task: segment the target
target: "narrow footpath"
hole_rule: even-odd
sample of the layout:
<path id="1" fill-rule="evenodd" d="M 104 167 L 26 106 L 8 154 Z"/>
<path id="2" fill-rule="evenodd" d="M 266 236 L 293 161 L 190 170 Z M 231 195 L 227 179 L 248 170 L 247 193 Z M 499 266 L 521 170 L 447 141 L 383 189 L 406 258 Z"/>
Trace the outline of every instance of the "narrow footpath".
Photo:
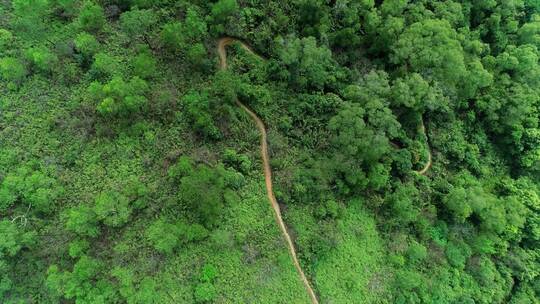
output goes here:
<path id="1" fill-rule="evenodd" d="M 267 195 L 272 207 L 274 211 L 275 218 L 286 241 L 294 265 L 308 293 L 313 304 L 319 304 L 318 300 L 310 284 L 299 263 L 294 245 L 286 226 L 282 218 L 280 208 L 273 191 L 272 182 L 272 174 L 269 159 L 266 128 L 262 120 L 251 110 L 238 100 L 236 100 L 237 105 L 241 108 L 254 120 L 261 135 L 260 142 L 260 149 L 264 172 Z M 217 50 L 220 61 L 220 68 L 223 70 L 227 69 L 227 58 L 226 47 L 236 42 L 240 44 L 243 48 L 253 55 L 257 56 L 250 47 L 241 41 L 230 37 L 224 37 L 219 40 Z"/>

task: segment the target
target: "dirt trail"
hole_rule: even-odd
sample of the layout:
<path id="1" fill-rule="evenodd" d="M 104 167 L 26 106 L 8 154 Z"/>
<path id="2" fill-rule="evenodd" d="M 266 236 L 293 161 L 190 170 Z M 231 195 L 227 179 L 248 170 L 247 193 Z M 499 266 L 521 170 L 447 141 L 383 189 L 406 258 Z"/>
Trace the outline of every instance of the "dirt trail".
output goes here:
<path id="1" fill-rule="evenodd" d="M 432 154 L 430 149 L 428 149 L 428 160 L 427 162 L 421 170 L 416 171 L 418 174 L 423 175 L 429 170 L 432 164 Z M 426 134 L 425 126 L 423 120 L 421 121 L 421 125 L 420 127 L 421 133 Z M 426 137 L 427 139 L 427 134 Z"/>
<path id="2" fill-rule="evenodd" d="M 237 105 L 245 111 L 256 123 L 261 135 L 260 142 L 260 149 L 263 165 L 267 195 L 273 209 L 276 220 L 287 243 L 289 251 L 295 267 L 300 276 L 313 304 L 318 304 L 318 300 L 312 288 L 299 263 L 294 245 L 286 226 L 282 218 L 280 208 L 273 191 L 272 182 L 272 174 L 269 162 L 266 127 L 261 119 L 252 111 L 238 100 L 236 100 Z M 217 49 L 220 61 L 220 68 L 224 70 L 227 69 L 227 58 L 226 47 L 231 44 L 237 42 L 246 50 L 252 54 L 258 56 L 250 47 L 239 40 L 229 37 L 224 37 L 219 40 Z"/>

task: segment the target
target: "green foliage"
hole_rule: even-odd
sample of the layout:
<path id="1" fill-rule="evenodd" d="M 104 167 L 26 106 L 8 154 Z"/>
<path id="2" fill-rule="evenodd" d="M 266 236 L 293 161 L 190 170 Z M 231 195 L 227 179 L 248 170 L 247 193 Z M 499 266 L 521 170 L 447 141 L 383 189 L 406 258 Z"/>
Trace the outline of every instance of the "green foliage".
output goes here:
<path id="1" fill-rule="evenodd" d="M 23 232 L 14 222 L 4 219 L 0 221 L 0 260 L 10 257 L 15 257 L 20 250 L 24 248 L 29 247 L 34 243 L 36 236 L 35 232 Z"/>
<path id="2" fill-rule="evenodd" d="M 84 4 L 79 13 L 77 20 L 79 26 L 82 30 L 90 32 L 98 32 L 103 29 L 106 22 L 104 11 L 102 7 L 98 4 L 94 3 L 90 1 L 84 2 Z"/>
<path id="3" fill-rule="evenodd" d="M 152 78 L 150 77 L 154 76 L 157 70 L 156 63 L 157 65 L 156 59 L 148 52 L 142 52 L 134 58 L 132 63 L 134 72 L 135 75 L 143 79 Z"/>
<path id="4" fill-rule="evenodd" d="M 69 246 L 69 256 L 73 258 L 80 257 L 84 255 L 88 250 L 90 246 L 89 242 L 85 240 L 76 240 L 72 242 L 71 242 Z"/>
<path id="5" fill-rule="evenodd" d="M 118 64 L 114 57 L 102 52 L 100 52 L 94 55 L 94 61 L 91 67 L 90 73 L 92 74 L 94 78 L 102 79 L 111 77 L 112 75 L 116 75 L 118 68 Z"/>
<path id="6" fill-rule="evenodd" d="M 280 78 L 303 89 L 312 88 L 317 90 L 321 90 L 326 86 L 333 86 L 337 79 L 335 78 L 341 76 L 336 67 L 330 50 L 324 46 L 318 46 L 316 39 L 311 37 L 301 39 L 297 38 L 288 40 L 279 39 L 277 42 L 280 47 L 279 52 L 279 62 L 280 68 L 277 72 Z"/>
<path id="7" fill-rule="evenodd" d="M 114 76 L 111 81 L 104 85 L 97 82 L 92 83 L 88 90 L 89 95 L 94 101 L 98 102 L 97 110 L 101 115 L 111 117 L 126 117 L 132 114 L 142 111 L 147 105 L 148 100 L 145 96 L 149 89 L 147 82 L 136 76 L 132 78 L 127 82 L 119 76 Z"/>
<path id="8" fill-rule="evenodd" d="M 201 270 L 201 274 L 199 278 L 199 283 L 195 286 L 194 295 L 196 303 L 205 303 L 212 302 L 217 297 L 217 293 L 216 289 L 213 284 L 213 282 L 217 275 L 217 269 L 213 265 L 209 264 L 205 264 Z"/>
<path id="9" fill-rule="evenodd" d="M 148 33 L 157 22 L 158 20 L 156 14 L 151 10 L 141 10 L 137 8 L 132 9 L 132 10 L 125 12 L 121 15 L 120 20 L 121 25 L 124 32 L 131 37 L 136 37 L 148 35 Z"/>
<path id="10" fill-rule="evenodd" d="M 72 271 L 60 272 L 58 267 L 55 265 L 50 266 L 47 272 L 47 286 L 51 289 L 63 295 L 66 299 L 74 299 L 76 303 L 108 303 L 116 300 L 116 294 L 111 283 L 105 279 L 100 277 L 100 273 L 104 265 L 97 260 L 87 256 L 81 256 L 79 260 L 75 264 Z"/>
<path id="11" fill-rule="evenodd" d="M 111 273 L 120 283 L 120 287 L 119 291 L 121 296 L 130 304 L 157 303 L 156 294 L 159 286 L 155 279 L 148 277 L 143 278 L 140 282 L 136 282 L 133 273 L 130 269 L 119 267 L 115 267 Z"/>
<path id="12" fill-rule="evenodd" d="M 105 225 L 113 227 L 118 227 L 122 226 L 128 222 L 132 212 L 132 209 L 128 198 L 122 194 L 115 191 L 109 191 L 100 193 L 96 198 L 94 210 L 96 214 L 98 219 L 102 221 Z"/>
<path id="13" fill-rule="evenodd" d="M 219 222 L 220 214 L 224 207 L 225 203 L 224 195 L 227 186 L 226 181 L 226 171 L 220 166 L 213 168 L 203 165 L 198 165 L 196 169 L 191 174 L 181 177 L 178 192 L 180 200 L 186 204 L 194 212 L 200 223 L 207 227 L 211 227 L 215 225 Z"/>
<path id="14" fill-rule="evenodd" d="M 212 6 L 211 12 L 211 16 L 213 21 L 216 26 L 216 33 L 223 33 L 225 29 L 224 28 L 226 22 L 228 18 L 234 14 L 239 10 L 239 6 L 236 0 L 220 0 L 215 3 Z"/>
<path id="15" fill-rule="evenodd" d="M 182 49 L 184 45 L 184 40 L 182 24 L 179 22 L 171 22 L 173 23 L 168 23 L 163 26 L 160 37 L 161 37 L 161 40 L 165 47 L 172 51 L 178 51 Z"/>
<path id="16" fill-rule="evenodd" d="M 35 170 L 25 166 L 21 166 L 17 170 L 6 175 L 3 180 L 0 187 L 0 211 L 4 211 L 17 202 L 21 202 L 28 211 L 33 210 L 43 213 L 50 213 L 54 210 L 56 201 L 61 197 L 64 191 L 63 187 L 53 178 L 41 171 Z"/>
<path id="17" fill-rule="evenodd" d="M 221 133 L 214 123 L 213 118 L 210 113 L 210 98 L 209 93 L 205 91 L 201 92 L 193 91 L 187 94 L 182 98 L 182 102 L 185 106 L 187 111 L 187 115 L 193 123 L 193 125 L 196 129 L 198 131 L 211 138 L 217 139 L 221 137 Z"/>
<path id="18" fill-rule="evenodd" d="M 67 229 L 82 236 L 96 237 L 100 234 L 100 230 L 98 224 L 98 219 L 96 214 L 92 208 L 84 205 L 79 205 L 81 206 L 74 207 L 68 210 L 66 216 L 67 217 L 66 224 Z"/>
<path id="19" fill-rule="evenodd" d="M 51 53 L 48 49 L 43 47 L 37 48 L 31 48 L 26 51 L 26 55 L 29 61 L 32 63 L 36 70 L 49 73 L 52 72 L 58 62 L 58 59 L 55 54 Z"/>
<path id="20" fill-rule="evenodd" d="M 19 85 L 25 77 L 27 73 L 25 66 L 21 62 L 21 61 L 15 58 L 11 57 L 0 58 L 0 75 L 2 79 L 15 85 Z"/>
<path id="21" fill-rule="evenodd" d="M 446 20 L 426 19 L 409 26 L 399 38 L 393 49 L 392 61 L 395 63 L 406 63 L 414 71 L 425 73 L 429 70 L 433 69 L 433 74 L 441 81 L 450 85 L 456 84 L 462 75 L 466 73 L 463 51 L 456 32 Z"/>
<path id="22" fill-rule="evenodd" d="M 99 51 L 100 45 L 99 43 L 94 36 L 88 33 L 84 32 L 82 32 L 77 35 L 74 41 L 76 49 L 85 56 L 90 57 L 97 53 Z"/>
<path id="23" fill-rule="evenodd" d="M 413 241 L 409 245 L 408 249 L 407 250 L 407 256 L 410 261 L 414 263 L 417 263 L 422 261 L 426 259 L 427 257 L 427 248 L 421 244 Z"/>
<path id="24" fill-rule="evenodd" d="M 511 1 L 304 0 L 286 1 L 13 0 L 0 2 L 0 298 L 2 303 L 276 303 L 309 303 L 309 299 L 295 269 L 266 195 L 260 157 L 260 131 L 236 101 L 241 101 L 262 120 L 266 128 L 273 188 L 303 270 L 322 303 L 537 303 L 540 296 L 540 185 L 540 65 L 540 5 L 535 0 Z M 238 37 L 238 41 L 227 46 L 227 70 L 219 67 L 216 49 L 218 37 Z M 427 163 L 429 151 L 432 164 L 426 172 L 417 171 Z"/>
<path id="25" fill-rule="evenodd" d="M 192 8 L 188 8 L 186 14 L 185 20 L 182 23 L 177 21 L 168 23 L 163 26 L 160 36 L 162 44 L 170 51 L 175 52 L 188 52 L 186 54 L 193 53 L 187 57 L 191 60 L 198 59 L 195 52 L 200 49 L 199 43 L 207 36 L 207 25 L 205 21 L 196 10 Z"/>
<path id="26" fill-rule="evenodd" d="M 164 254 L 172 254 L 175 249 L 190 242 L 204 240 L 208 235 L 208 231 L 203 227 L 197 224 L 189 225 L 182 221 L 178 221 L 174 223 L 169 222 L 164 219 L 160 219 L 151 224 L 146 231 L 146 235 L 149 242 L 153 245 L 155 249 Z"/>
<path id="27" fill-rule="evenodd" d="M 7 50 L 11 45 L 13 38 L 13 34 L 9 30 L 0 28 L 0 52 Z"/>

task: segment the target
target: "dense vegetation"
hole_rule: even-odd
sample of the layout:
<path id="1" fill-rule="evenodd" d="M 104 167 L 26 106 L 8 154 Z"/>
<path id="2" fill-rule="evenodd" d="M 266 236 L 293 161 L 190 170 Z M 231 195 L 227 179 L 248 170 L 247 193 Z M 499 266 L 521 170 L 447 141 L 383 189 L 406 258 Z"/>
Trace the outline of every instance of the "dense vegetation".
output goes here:
<path id="1" fill-rule="evenodd" d="M 275 191 L 296 245 L 302 265 L 322 303 L 540 303 L 540 3 L 536 0 L 415 0 L 213 0 L 13 0 L 0 2 L 0 303 L 309 303 L 309 299 L 294 268 L 266 197 L 259 153 L 258 132 L 250 118 L 234 102 L 238 98 L 260 116 L 268 128 Z M 262 56 L 255 56 L 237 45 L 229 48 L 229 70 L 219 70 L 216 49 L 218 37 L 238 37 Z M 419 174 L 431 154 L 434 163 L 425 174 Z"/>

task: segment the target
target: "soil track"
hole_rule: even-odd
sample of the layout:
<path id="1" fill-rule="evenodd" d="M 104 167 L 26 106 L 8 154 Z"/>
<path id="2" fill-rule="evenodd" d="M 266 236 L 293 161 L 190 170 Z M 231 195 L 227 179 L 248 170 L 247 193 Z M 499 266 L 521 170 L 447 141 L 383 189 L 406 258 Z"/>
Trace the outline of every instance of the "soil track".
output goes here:
<path id="1" fill-rule="evenodd" d="M 294 245 L 286 226 L 282 218 L 280 208 L 273 191 L 272 182 L 272 174 L 269 159 L 266 128 L 262 120 L 250 109 L 238 100 L 236 100 L 237 105 L 241 108 L 254 120 L 261 135 L 260 142 L 260 149 L 263 166 L 267 195 L 272 207 L 274 211 L 275 218 L 286 241 L 294 265 L 310 297 L 312 303 L 317 304 L 319 303 L 315 293 L 310 284 L 299 263 Z M 226 47 L 236 42 L 240 44 L 245 50 L 254 55 L 258 56 L 250 47 L 241 41 L 231 37 L 223 37 L 218 42 L 217 50 L 220 61 L 220 68 L 223 70 L 228 69 Z"/>
<path id="2" fill-rule="evenodd" d="M 428 149 L 428 160 L 427 162 L 421 170 L 417 170 L 416 172 L 421 175 L 424 175 L 430 168 L 432 164 L 432 154 L 430 149 Z M 420 129 L 422 134 L 426 134 L 425 126 L 423 121 L 422 119 Z M 427 134 L 426 137 L 427 139 Z"/>

